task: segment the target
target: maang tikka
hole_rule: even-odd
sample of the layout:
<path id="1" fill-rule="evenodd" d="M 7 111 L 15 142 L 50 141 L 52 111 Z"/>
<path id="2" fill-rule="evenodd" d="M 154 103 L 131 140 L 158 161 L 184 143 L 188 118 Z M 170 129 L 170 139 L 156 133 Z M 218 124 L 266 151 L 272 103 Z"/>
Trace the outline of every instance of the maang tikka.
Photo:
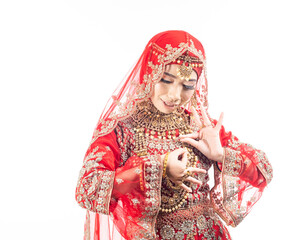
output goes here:
<path id="1" fill-rule="evenodd" d="M 183 80 L 189 81 L 191 77 L 193 70 L 194 67 L 202 67 L 203 65 L 202 61 L 198 58 L 187 55 L 181 55 L 175 60 L 174 61 L 178 63 L 176 64 L 180 64 L 182 65 L 178 68 L 178 72 L 177 75 Z"/>

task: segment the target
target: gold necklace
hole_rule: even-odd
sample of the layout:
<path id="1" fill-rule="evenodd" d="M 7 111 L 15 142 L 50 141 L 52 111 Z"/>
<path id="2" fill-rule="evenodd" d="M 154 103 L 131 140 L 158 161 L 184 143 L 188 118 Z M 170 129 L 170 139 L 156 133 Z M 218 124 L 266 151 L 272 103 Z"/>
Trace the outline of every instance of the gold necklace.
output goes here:
<path id="1" fill-rule="evenodd" d="M 175 113 L 165 114 L 156 109 L 150 100 L 138 104 L 136 112 L 132 116 L 134 123 L 135 138 L 136 142 L 134 152 L 139 156 L 143 156 L 147 155 L 147 149 L 148 143 L 147 139 L 154 139 L 156 138 L 162 140 L 175 140 L 181 134 L 187 134 L 192 132 L 189 123 L 189 115 L 186 113 Z M 188 197 L 188 192 L 177 186 L 167 177 L 162 180 L 161 205 L 160 212 L 172 212 L 183 206 L 183 205 Z M 193 148 L 189 145 L 182 143 L 183 147 L 186 147 L 188 151 L 188 162 L 187 167 L 195 167 L 199 157 L 194 153 Z M 188 186 L 190 186 L 190 182 L 183 182 Z"/>
<path id="2" fill-rule="evenodd" d="M 147 155 L 147 145 L 146 138 L 148 137 L 151 139 L 157 138 L 158 139 L 175 139 L 181 134 L 186 134 L 191 132 L 188 122 L 189 115 L 185 113 L 179 115 L 175 113 L 166 114 L 161 112 L 155 108 L 150 100 L 138 104 L 137 110 L 132 116 L 132 118 L 135 123 L 134 129 L 136 138 L 136 146 L 134 152 L 139 156 L 143 156 Z"/>

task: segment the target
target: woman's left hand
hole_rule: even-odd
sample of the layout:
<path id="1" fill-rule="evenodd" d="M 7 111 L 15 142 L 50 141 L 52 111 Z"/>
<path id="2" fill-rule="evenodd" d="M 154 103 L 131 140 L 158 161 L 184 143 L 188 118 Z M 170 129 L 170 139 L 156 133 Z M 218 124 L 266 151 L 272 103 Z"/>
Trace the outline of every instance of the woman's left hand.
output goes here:
<path id="1" fill-rule="evenodd" d="M 203 118 L 203 123 L 202 123 L 198 114 L 194 107 L 192 107 L 192 113 L 196 123 L 200 127 L 200 131 L 185 135 L 180 135 L 180 140 L 193 146 L 203 153 L 206 157 L 210 159 L 218 162 L 222 162 L 224 155 L 224 151 L 220 141 L 219 132 L 221 128 L 223 119 L 223 113 L 221 113 L 219 120 L 214 128 L 211 122 L 206 113 L 202 105 L 201 107 L 201 111 Z"/>

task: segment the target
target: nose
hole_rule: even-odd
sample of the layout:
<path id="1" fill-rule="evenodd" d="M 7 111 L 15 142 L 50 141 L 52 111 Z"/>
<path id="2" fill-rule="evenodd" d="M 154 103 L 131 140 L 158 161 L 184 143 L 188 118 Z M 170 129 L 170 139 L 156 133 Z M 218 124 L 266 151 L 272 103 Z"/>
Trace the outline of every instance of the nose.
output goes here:
<path id="1" fill-rule="evenodd" d="M 181 95 L 181 91 L 180 86 L 174 84 L 173 86 L 169 88 L 168 95 L 169 100 L 176 104 L 179 104 L 180 103 Z"/>

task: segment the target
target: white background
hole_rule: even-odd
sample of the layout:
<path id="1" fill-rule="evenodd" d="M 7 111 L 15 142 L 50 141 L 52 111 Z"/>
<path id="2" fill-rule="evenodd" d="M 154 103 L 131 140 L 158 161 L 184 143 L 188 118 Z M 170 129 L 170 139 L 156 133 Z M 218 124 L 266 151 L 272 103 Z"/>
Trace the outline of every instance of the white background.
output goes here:
<path id="1" fill-rule="evenodd" d="M 235 0 L 199 0 L 123 1 L 33 0 L 22 1 L 2 0 L 0 4 L 0 102 L 1 106 L 0 129 L 0 219 L 0 239 L 75 239 L 83 239 L 84 210 L 77 205 L 74 195 L 78 174 L 95 125 L 107 99 L 142 52 L 149 39 L 159 32 L 172 29 L 186 30 L 202 42 L 207 53 L 209 90 L 210 114 L 217 119 L 220 112 L 225 111 L 224 125 L 242 140 L 266 151 L 274 169 L 274 179 L 248 217 L 236 228 L 229 228 L 233 239 L 300 239 L 299 232 L 299 149 L 299 70 L 300 38 L 298 34 L 300 19 L 296 1 L 256 0 L 249 1 Z"/>

